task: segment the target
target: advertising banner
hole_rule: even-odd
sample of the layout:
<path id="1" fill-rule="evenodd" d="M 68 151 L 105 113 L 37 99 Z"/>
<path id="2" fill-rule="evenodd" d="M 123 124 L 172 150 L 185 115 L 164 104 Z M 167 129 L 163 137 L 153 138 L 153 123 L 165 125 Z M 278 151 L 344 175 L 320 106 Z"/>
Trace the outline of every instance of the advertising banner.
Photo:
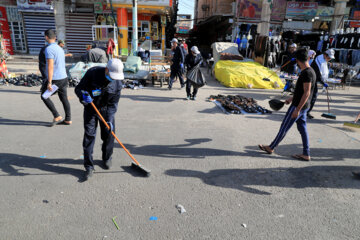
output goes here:
<path id="1" fill-rule="evenodd" d="M 138 5 L 142 5 L 157 6 L 166 6 L 168 7 L 172 5 L 172 0 L 138 0 Z M 133 1 L 131 0 L 112 0 L 112 3 L 115 4 L 128 4 L 132 5 Z"/>
<path id="2" fill-rule="evenodd" d="M 318 6 L 317 12 L 316 16 L 322 21 L 332 21 L 333 19 L 334 12 L 334 8 L 332 7 Z"/>
<path id="3" fill-rule="evenodd" d="M 107 13 L 111 13 L 111 9 L 110 6 L 108 6 L 106 1 L 98 1 L 100 2 L 95 2 L 94 5 L 94 13 L 100 14 Z"/>
<path id="4" fill-rule="evenodd" d="M 0 7 L 0 27 L 3 40 L 1 44 L 2 44 L 6 52 L 12 55 L 14 54 L 11 40 L 11 34 L 9 28 L 6 11 L 6 8 L 4 7 Z"/>
<path id="5" fill-rule="evenodd" d="M 352 19 L 356 20 L 358 21 L 351 21 L 350 23 L 350 27 L 355 28 L 359 28 L 360 26 L 360 9 L 358 10 L 354 10 L 352 13 Z"/>
<path id="6" fill-rule="evenodd" d="M 259 19 L 261 18 L 262 0 L 237 0 L 237 9 L 236 14 L 238 18 L 252 19 Z"/>
<path id="7" fill-rule="evenodd" d="M 274 1 L 272 6 L 273 6 L 271 10 L 271 20 L 278 21 L 283 21 L 285 17 L 286 14 L 287 2 L 286 0 L 276 0 Z"/>
<path id="8" fill-rule="evenodd" d="M 318 3 L 314 2 L 287 2 L 286 18 L 291 19 L 293 18 L 298 19 L 311 19 L 315 17 L 317 13 L 318 5 Z"/>
<path id="9" fill-rule="evenodd" d="M 190 21 L 191 17 L 191 15 L 178 15 L 177 20 L 176 29 L 177 31 L 175 32 L 183 34 L 188 34 L 191 28 L 191 24 L 192 22 Z"/>
<path id="10" fill-rule="evenodd" d="M 53 11 L 52 0 L 17 0 L 18 11 L 29 12 L 39 12 L 52 13 Z"/>

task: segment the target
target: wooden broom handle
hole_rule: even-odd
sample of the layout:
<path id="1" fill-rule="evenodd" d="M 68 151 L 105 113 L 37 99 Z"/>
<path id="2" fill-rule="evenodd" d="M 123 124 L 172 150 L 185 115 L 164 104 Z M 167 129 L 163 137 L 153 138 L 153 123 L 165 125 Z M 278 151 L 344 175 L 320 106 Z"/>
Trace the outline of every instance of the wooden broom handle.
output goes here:
<path id="1" fill-rule="evenodd" d="M 132 155 L 126 148 L 122 143 L 117 137 L 113 131 L 111 131 L 111 133 L 117 141 L 125 151 L 132 159 L 139 167 L 140 164 Z M 101 120 L 104 124 L 108 130 L 111 130 L 110 126 L 107 123 L 97 108 L 93 102 L 90 103 L 91 105 L 94 109 L 98 115 Z"/>

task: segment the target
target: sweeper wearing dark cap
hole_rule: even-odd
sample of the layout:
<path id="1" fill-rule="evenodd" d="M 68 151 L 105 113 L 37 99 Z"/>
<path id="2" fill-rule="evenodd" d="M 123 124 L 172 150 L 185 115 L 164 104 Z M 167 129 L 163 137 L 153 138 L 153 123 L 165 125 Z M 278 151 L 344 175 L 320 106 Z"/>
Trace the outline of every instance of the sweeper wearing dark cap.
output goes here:
<path id="1" fill-rule="evenodd" d="M 277 135 L 273 141 L 270 145 L 258 145 L 261 150 L 269 154 L 273 154 L 274 150 L 283 139 L 294 123 L 296 122 L 298 130 L 301 136 L 303 144 L 303 153 L 301 154 L 292 155 L 292 157 L 300 160 L 309 161 L 311 160 L 310 155 L 309 141 L 306 123 L 307 116 L 307 112 L 310 106 L 310 102 L 311 98 L 313 92 L 316 79 L 316 75 L 314 71 L 310 66 L 308 62 L 308 50 L 304 48 L 300 48 L 296 53 L 296 60 L 297 64 L 301 70 L 300 76 L 297 81 L 293 97 L 286 100 L 286 104 L 291 104 L 286 114 L 282 123 L 279 131 Z"/>
<path id="2" fill-rule="evenodd" d="M 83 142 L 84 160 L 84 166 L 86 170 L 85 176 L 85 180 L 92 176 L 94 171 L 94 164 L 92 155 L 96 137 L 97 125 L 100 124 L 102 144 L 102 158 L 105 169 L 109 169 L 112 164 L 112 156 L 114 144 L 114 137 L 111 132 L 115 130 L 115 114 L 117 110 L 119 100 L 122 86 L 121 80 L 124 80 L 123 67 L 123 63 L 118 59 L 112 59 L 107 64 L 106 68 L 102 67 L 94 67 L 88 70 L 75 89 L 75 92 L 81 102 L 84 106 L 84 130 L 85 130 Z M 92 104 L 92 103 L 97 107 L 110 128 L 110 132 L 105 124 L 101 122 Z"/>

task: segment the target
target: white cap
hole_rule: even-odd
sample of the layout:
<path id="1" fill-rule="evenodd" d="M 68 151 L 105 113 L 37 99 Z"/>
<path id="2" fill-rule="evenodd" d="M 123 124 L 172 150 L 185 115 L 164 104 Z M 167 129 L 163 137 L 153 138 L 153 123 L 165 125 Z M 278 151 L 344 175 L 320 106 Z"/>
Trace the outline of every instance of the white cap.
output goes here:
<path id="1" fill-rule="evenodd" d="M 292 47 L 296 48 L 297 46 L 297 44 L 295 43 L 293 43 L 289 46 Z"/>
<path id="2" fill-rule="evenodd" d="M 109 60 L 106 67 L 109 71 L 109 74 L 112 79 L 117 80 L 123 80 L 124 78 L 124 74 L 123 72 L 124 66 L 121 60 L 116 58 L 112 58 L 114 59 Z"/>
<path id="3" fill-rule="evenodd" d="M 175 42 L 178 43 L 178 40 L 175 38 L 174 37 L 171 41 L 171 43 Z"/>
<path id="4" fill-rule="evenodd" d="M 335 51 L 332 49 L 328 49 L 328 51 L 327 49 L 325 53 L 332 59 L 335 59 Z"/>
<path id="5" fill-rule="evenodd" d="M 316 52 L 313 50 L 309 50 L 308 53 L 308 57 L 315 57 L 316 56 Z"/>
<path id="6" fill-rule="evenodd" d="M 195 53 L 196 54 L 200 54 L 200 52 L 197 47 L 198 46 L 193 46 L 191 49 L 191 51 Z"/>

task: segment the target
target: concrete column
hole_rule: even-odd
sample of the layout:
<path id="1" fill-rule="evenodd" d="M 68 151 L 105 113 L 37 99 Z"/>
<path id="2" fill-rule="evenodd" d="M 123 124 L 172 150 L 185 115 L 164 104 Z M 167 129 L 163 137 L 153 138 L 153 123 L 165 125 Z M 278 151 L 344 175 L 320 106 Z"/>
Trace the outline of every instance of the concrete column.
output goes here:
<path id="1" fill-rule="evenodd" d="M 261 21 L 259 25 L 258 26 L 257 30 L 261 37 L 262 36 L 269 36 L 270 24 L 271 11 L 270 6 L 270 2 L 267 0 L 263 0 L 262 3 L 261 17 Z"/>
<path id="2" fill-rule="evenodd" d="M 65 17 L 64 4 L 64 0 L 55 0 L 53 1 L 54 5 L 54 10 L 55 22 L 56 28 L 57 40 L 66 40 L 66 36 Z"/>
<path id="3" fill-rule="evenodd" d="M 350 0 L 335 0 L 335 5 L 333 21 L 331 23 L 330 29 L 330 33 L 331 33 L 337 29 L 339 28 L 343 28 L 344 24 L 343 20 L 345 13 L 347 2 Z"/>

